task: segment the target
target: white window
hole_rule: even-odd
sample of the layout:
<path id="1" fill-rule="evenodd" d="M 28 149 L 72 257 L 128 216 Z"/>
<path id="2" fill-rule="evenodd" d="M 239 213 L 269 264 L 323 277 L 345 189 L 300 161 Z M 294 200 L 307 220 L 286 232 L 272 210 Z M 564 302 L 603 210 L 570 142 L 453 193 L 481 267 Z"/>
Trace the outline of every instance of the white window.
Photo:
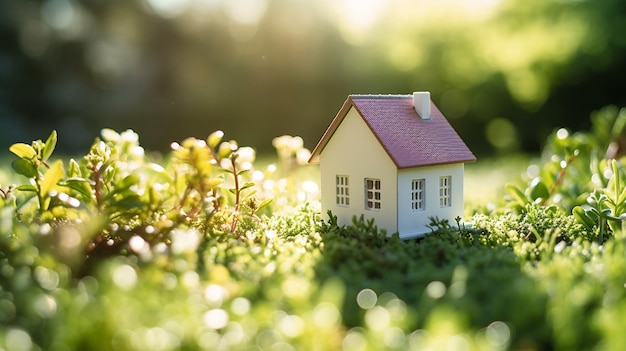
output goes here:
<path id="1" fill-rule="evenodd" d="M 440 207 L 450 207 L 451 205 L 451 176 L 443 176 L 441 177 L 440 178 L 439 191 L 440 203 Z"/>
<path id="2" fill-rule="evenodd" d="M 350 205 L 349 192 L 349 187 L 348 176 L 344 175 L 336 175 L 336 205 L 348 207 Z"/>
<path id="3" fill-rule="evenodd" d="M 413 179 L 411 186 L 411 207 L 412 211 L 421 211 L 425 209 L 425 179 Z"/>
<path id="4" fill-rule="evenodd" d="M 379 179 L 369 178 L 365 178 L 365 208 L 369 210 L 380 210 L 381 206 L 381 183 Z"/>

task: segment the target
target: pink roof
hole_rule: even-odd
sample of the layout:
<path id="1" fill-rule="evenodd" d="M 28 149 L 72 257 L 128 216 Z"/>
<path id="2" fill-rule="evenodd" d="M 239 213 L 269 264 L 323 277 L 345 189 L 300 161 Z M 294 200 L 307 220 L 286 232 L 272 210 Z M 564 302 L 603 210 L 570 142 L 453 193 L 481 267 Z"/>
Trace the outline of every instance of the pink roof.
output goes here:
<path id="1" fill-rule="evenodd" d="M 425 120 L 420 117 L 413 107 L 413 95 L 350 95 L 315 148 L 309 161 L 311 163 L 319 163 L 319 156 L 351 107 L 354 107 L 398 168 L 406 168 L 431 165 L 438 165 L 465 162 L 474 162 L 476 158 L 436 106 L 431 102 L 431 119 Z"/>

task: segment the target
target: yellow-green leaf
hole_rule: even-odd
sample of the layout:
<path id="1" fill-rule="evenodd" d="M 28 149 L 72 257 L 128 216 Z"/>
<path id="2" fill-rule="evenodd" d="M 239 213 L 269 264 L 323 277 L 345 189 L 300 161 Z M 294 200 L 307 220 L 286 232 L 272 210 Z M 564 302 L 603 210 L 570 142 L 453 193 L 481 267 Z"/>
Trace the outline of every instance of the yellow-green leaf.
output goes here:
<path id="1" fill-rule="evenodd" d="M 208 182 L 209 187 L 214 188 L 220 185 L 224 182 L 224 178 L 222 177 L 213 177 L 215 178 L 210 178 Z"/>
<path id="2" fill-rule="evenodd" d="M 216 148 L 222 139 L 224 135 L 223 131 L 219 130 L 214 132 L 207 138 L 207 143 L 209 147 L 213 149 Z"/>
<path id="3" fill-rule="evenodd" d="M 52 190 L 54 189 L 58 182 L 62 179 L 64 175 L 63 162 L 60 160 L 58 160 L 46 171 L 41 182 L 40 186 L 41 194 L 45 196 Z"/>
<path id="4" fill-rule="evenodd" d="M 46 161 L 52 154 L 55 149 L 57 142 L 57 134 L 56 130 L 53 130 L 47 140 L 46 140 L 44 148 L 42 154 L 42 161 Z"/>
<path id="5" fill-rule="evenodd" d="M 11 152 L 20 158 L 32 159 L 32 158 L 36 156 L 36 152 L 30 145 L 23 143 L 16 143 L 12 145 L 11 145 L 9 149 L 10 153 Z"/>

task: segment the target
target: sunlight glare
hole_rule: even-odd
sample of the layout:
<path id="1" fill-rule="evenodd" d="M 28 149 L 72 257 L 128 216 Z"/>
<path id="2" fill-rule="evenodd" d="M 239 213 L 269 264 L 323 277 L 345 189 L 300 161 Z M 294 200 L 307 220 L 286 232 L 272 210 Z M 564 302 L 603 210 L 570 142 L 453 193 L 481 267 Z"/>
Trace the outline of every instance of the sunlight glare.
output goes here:
<path id="1" fill-rule="evenodd" d="M 190 0 L 146 0 L 151 9 L 157 14 L 162 17 L 167 18 L 173 18 L 181 14 L 188 8 L 190 4 Z"/>
<path id="2" fill-rule="evenodd" d="M 382 0 L 343 0 L 341 1 L 331 1 L 327 3 L 330 7 L 330 11 L 338 22 L 338 26 L 344 40 L 350 44 L 355 45 L 360 45 L 365 40 L 370 29 L 381 17 L 385 11 L 387 3 Z"/>
<path id="3" fill-rule="evenodd" d="M 267 9 L 267 0 L 231 0 L 223 2 L 225 10 L 232 20 L 243 25 L 256 25 L 262 18 L 264 16 Z"/>

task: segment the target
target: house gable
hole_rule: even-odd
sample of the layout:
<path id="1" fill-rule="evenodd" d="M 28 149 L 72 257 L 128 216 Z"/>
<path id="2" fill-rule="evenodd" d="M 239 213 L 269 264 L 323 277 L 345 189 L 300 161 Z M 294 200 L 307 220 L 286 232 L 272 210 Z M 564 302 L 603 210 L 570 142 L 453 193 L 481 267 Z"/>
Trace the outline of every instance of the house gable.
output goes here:
<path id="1" fill-rule="evenodd" d="M 391 233 L 397 231 L 397 169 L 355 108 L 349 108 L 341 122 L 335 129 L 334 136 L 326 145 L 324 151 L 320 156 L 320 166 L 322 197 L 322 209 L 331 210 L 341 224 L 349 224 L 354 215 L 364 214 L 368 218 L 374 218 L 378 226 L 385 229 Z M 374 209 L 366 209 L 367 203 L 366 179 L 378 180 L 380 185 L 380 208 Z M 347 177 L 349 198 L 349 205 L 337 203 L 337 176 Z"/>

